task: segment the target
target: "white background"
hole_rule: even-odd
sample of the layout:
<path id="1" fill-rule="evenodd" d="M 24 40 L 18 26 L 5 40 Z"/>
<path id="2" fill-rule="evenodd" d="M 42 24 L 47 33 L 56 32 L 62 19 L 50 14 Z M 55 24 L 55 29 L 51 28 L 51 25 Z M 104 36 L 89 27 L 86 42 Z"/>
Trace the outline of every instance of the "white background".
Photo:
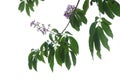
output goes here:
<path id="1" fill-rule="evenodd" d="M 77 0 L 47 0 L 44 2 L 40 2 L 39 6 L 35 8 L 35 12 L 31 13 L 31 17 L 28 17 L 25 12 L 21 13 L 18 10 L 19 0 L 1 0 L 0 5 L 0 80 L 120 80 L 120 30 L 120 18 L 116 18 L 113 20 L 109 20 L 113 23 L 111 27 L 111 28 L 114 34 L 114 38 L 113 39 L 109 38 L 109 44 L 111 49 L 110 52 L 103 48 L 102 49 L 102 60 L 98 59 L 96 55 L 94 60 L 92 60 L 89 50 L 88 45 L 89 28 L 90 24 L 94 21 L 94 17 L 98 15 L 98 11 L 96 6 L 95 5 L 90 7 L 89 11 L 87 12 L 88 24 L 86 25 L 82 25 L 81 28 L 80 32 L 73 30 L 70 25 L 67 30 L 70 30 L 73 34 L 79 43 L 80 48 L 80 52 L 78 56 L 77 57 L 77 62 L 76 66 L 72 66 L 70 70 L 68 71 L 64 65 L 60 68 L 56 63 L 54 68 L 54 72 L 51 72 L 51 71 L 46 61 L 46 65 L 40 62 L 38 64 L 38 72 L 33 71 L 35 70 L 30 70 L 29 71 L 27 63 L 28 64 L 27 58 L 32 47 L 33 48 L 39 48 L 42 43 L 47 39 L 48 39 L 47 35 L 43 37 L 42 33 L 38 32 L 33 28 L 29 26 L 31 21 L 35 19 L 35 20 L 45 24 L 51 24 L 52 28 L 56 28 L 60 30 L 61 31 L 66 25 L 68 21 L 63 15 L 66 8 L 68 4 L 72 4 L 75 5 Z M 79 5 L 79 8 L 81 8 L 82 2 L 82 0 Z"/>

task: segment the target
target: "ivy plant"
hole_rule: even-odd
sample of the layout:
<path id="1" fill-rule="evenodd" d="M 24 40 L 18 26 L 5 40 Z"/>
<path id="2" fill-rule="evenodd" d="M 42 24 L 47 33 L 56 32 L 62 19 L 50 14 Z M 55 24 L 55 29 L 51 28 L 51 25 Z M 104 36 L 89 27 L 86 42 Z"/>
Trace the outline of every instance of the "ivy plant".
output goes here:
<path id="1" fill-rule="evenodd" d="M 46 62 L 44 58 L 47 58 L 51 70 L 53 71 L 54 70 L 54 66 L 55 60 L 59 66 L 62 66 L 64 63 L 68 70 L 70 69 L 72 64 L 75 66 L 76 64 L 76 57 L 79 53 L 79 45 L 77 41 L 74 37 L 73 34 L 68 31 L 66 31 L 66 27 L 67 29 L 68 25 L 72 25 L 70 26 L 77 31 L 80 31 L 80 28 L 82 24 L 87 24 L 88 20 L 86 16 L 87 12 L 90 7 L 88 7 L 96 4 L 98 8 L 99 15 L 96 15 L 95 19 L 91 24 L 89 30 L 89 48 L 92 58 L 94 58 L 94 52 L 100 59 L 102 58 L 101 51 L 101 46 L 102 46 L 108 50 L 109 51 L 110 51 L 110 47 L 108 43 L 108 37 L 113 38 L 113 34 L 111 28 L 112 23 L 104 17 L 101 15 L 105 15 L 107 16 L 111 19 L 114 19 L 115 16 L 120 17 L 120 5 L 118 1 L 116 0 L 84 0 L 84 2 L 82 8 L 79 8 L 78 6 L 80 2 L 80 0 L 78 0 L 76 5 L 68 5 L 68 6 L 64 14 L 64 15 L 69 21 L 66 26 L 63 30 L 64 31 L 60 32 L 56 29 L 49 30 L 49 26 L 50 26 L 49 24 L 47 29 L 44 24 L 40 24 L 39 22 L 32 21 L 30 25 L 35 27 L 39 31 L 43 33 L 41 34 L 47 34 L 45 33 L 49 32 L 49 40 L 45 41 L 38 49 L 31 49 L 31 51 L 28 57 L 28 63 L 29 69 L 33 69 L 37 71 L 37 62 L 40 61 L 44 63 Z M 40 0 L 24 0 L 20 0 L 20 3 L 18 8 L 20 11 L 21 12 L 26 11 L 27 15 L 30 16 L 30 12 L 33 11 L 34 11 L 34 7 L 39 5 Z M 43 0 L 41 0 L 41 1 L 45 1 Z"/>

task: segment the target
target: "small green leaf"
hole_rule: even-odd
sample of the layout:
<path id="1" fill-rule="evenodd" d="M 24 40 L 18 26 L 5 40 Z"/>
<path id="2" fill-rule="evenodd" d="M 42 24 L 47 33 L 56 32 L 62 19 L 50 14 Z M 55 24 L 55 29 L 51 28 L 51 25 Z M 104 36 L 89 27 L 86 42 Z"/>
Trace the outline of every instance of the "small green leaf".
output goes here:
<path id="1" fill-rule="evenodd" d="M 48 51 L 49 47 L 48 49 L 48 44 L 45 44 L 45 49 L 44 54 L 47 58 L 48 57 L 49 49 Z"/>
<path id="2" fill-rule="evenodd" d="M 74 67 L 76 64 L 76 58 L 75 54 L 71 51 L 70 51 L 73 63 Z"/>
<path id="3" fill-rule="evenodd" d="M 23 0 L 19 5 L 18 9 L 22 12 L 23 11 L 25 6 L 25 2 Z"/>
<path id="4" fill-rule="evenodd" d="M 40 50 L 43 51 L 44 51 L 44 46 L 46 42 L 45 42 L 40 46 Z"/>
<path id="5" fill-rule="evenodd" d="M 55 33 L 59 33 L 57 29 L 56 30 L 55 28 L 51 30 L 55 32 Z"/>
<path id="6" fill-rule="evenodd" d="M 44 42 L 41 46 L 40 48 L 41 54 L 46 55 L 44 56 L 48 57 L 48 47 L 49 49 L 48 44 L 47 42 Z"/>
<path id="7" fill-rule="evenodd" d="M 106 49 L 110 50 L 108 43 L 108 40 L 104 33 L 102 28 L 101 27 L 97 27 L 98 34 L 102 43 L 102 44 Z"/>
<path id="8" fill-rule="evenodd" d="M 120 17 L 120 4 L 114 0 L 112 1 L 108 1 L 108 5 L 109 5 L 112 12 L 116 15 Z"/>
<path id="9" fill-rule="evenodd" d="M 52 41 L 54 41 L 51 33 L 49 35 L 49 39 Z"/>
<path id="10" fill-rule="evenodd" d="M 113 38 L 113 34 L 111 29 L 109 25 L 104 22 L 101 22 L 101 25 L 106 34 L 110 37 Z"/>
<path id="11" fill-rule="evenodd" d="M 107 24 L 107 25 L 111 25 L 111 22 L 104 18 L 101 18 L 103 22 Z"/>
<path id="12" fill-rule="evenodd" d="M 65 64 L 67 69 L 69 70 L 71 66 L 71 64 L 70 57 L 68 53 L 66 53 L 65 56 Z"/>
<path id="13" fill-rule="evenodd" d="M 77 42 L 73 37 L 69 36 L 70 44 L 70 49 L 76 54 L 80 53 L 79 52 L 79 46 Z"/>
<path id="14" fill-rule="evenodd" d="M 33 56 L 35 53 L 31 51 L 31 52 L 28 57 L 28 63 L 29 69 L 32 69 L 33 65 L 33 61 L 32 63 L 33 59 Z"/>
<path id="15" fill-rule="evenodd" d="M 33 67 L 37 72 L 37 58 L 35 56 L 33 59 Z"/>
<path id="16" fill-rule="evenodd" d="M 89 0 L 85 0 L 83 6 L 83 10 L 85 15 L 89 7 Z"/>
<path id="17" fill-rule="evenodd" d="M 30 15 L 30 9 L 27 3 L 26 6 L 26 12 L 29 17 Z"/>
<path id="18" fill-rule="evenodd" d="M 101 54 L 99 50 L 97 50 L 97 55 L 101 60 Z"/>
<path id="19" fill-rule="evenodd" d="M 49 64 L 50 64 L 50 67 L 53 72 L 54 68 L 54 57 L 53 57 Z"/>
<path id="20" fill-rule="evenodd" d="M 72 35 L 69 31 L 65 31 L 66 34 Z"/>
<path id="21" fill-rule="evenodd" d="M 43 55 L 40 53 L 38 55 L 37 53 L 37 58 L 38 60 L 43 62 L 44 64 L 45 62 Z"/>

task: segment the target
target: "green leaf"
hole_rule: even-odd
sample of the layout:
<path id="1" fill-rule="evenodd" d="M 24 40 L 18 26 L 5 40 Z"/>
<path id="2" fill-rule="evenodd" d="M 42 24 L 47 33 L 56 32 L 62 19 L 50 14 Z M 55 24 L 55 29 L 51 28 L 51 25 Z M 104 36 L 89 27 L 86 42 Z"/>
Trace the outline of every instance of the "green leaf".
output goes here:
<path id="1" fill-rule="evenodd" d="M 109 18 L 113 19 L 115 17 L 111 10 L 110 11 L 110 7 L 107 2 L 106 4 L 106 1 L 103 1 L 103 8 L 105 12 L 108 16 Z"/>
<path id="2" fill-rule="evenodd" d="M 37 53 L 37 58 L 38 60 L 43 62 L 44 64 L 45 62 L 44 58 L 42 54 L 43 53 L 39 53 L 38 55 Z"/>
<path id="3" fill-rule="evenodd" d="M 30 9 L 28 4 L 26 4 L 26 12 L 29 17 L 30 15 Z"/>
<path id="4" fill-rule="evenodd" d="M 70 49 L 76 54 L 80 53 L 79 52 L 79 46 L 77 42 L 73 37 L 69 36 L 70 44 Z"/>
<path id="5" fill-rule="evenodd" d="M 40 47 L 40 50 L 43 51 L 44 51 L 44 47 L 46 43 L 45 41 Z"/>
<path id="6" fill-rule="evenodd" d="M 66 36 L 61 39 L 60 47 L 61 45 L 64 49 L 64 52 L 65 54 L 69 52 L 68 44 L 69 46 L 68 41 L 68 36 Z"/>
<path id="7" fill-rule="evenodd" d="M 49 35 L 49 39 L 52 41 L 54 41 L 51 33 Z"/>
<path id="8" fill-rule="evenodd" d="M 28 65 L 29 69 L 32 69 L 33 65 L 33 61 L 32 63 L 33 59 L 33 56 L 35 53 L 31 51 L 31 52 L 28 57 Z"/>
<path id="9" fill-rule="evenodd" d="M 95 47 L 96 50 L 99 51 L 101 50 L 100 41 L 97 28 L 96 28 L 94 36 L 93 36 Z"/>
<path id="10" fill-rule="evenodd" d="M 93 36 L 89 36 L 89 47 L 91 54 L 91 55 L 93 59 L 94 47 L 94 43 Z"/>
<path id="11" fill-rule="evenodd" d="M 79 23 L 78 19 L 76 19 L 75 15 L 72 15 L 70 18 L 70 23 L 73 28 L 78 31 L 80 30 L 80 21 Z"/>
<path id="12" fill-rule="evenodd" d="M 93 22 L 90 27 L 89 33 L 90 35 L 94 35 L 97 23 L 98 22 Z"/>
<path id="13" fill-rule="evenodd" d="M 60 56 L 60 58 L 62 61 L 63 64 L 65 61 L 65 53 L 66 55 L 65 51 L 65 47 L 64 49 L 61 45 L 58 49 L 58 52 Z"/>
<path id="14" fill-rule="evenodd" d="M 76 9 L 76 13 L 79 17 L 80 18 L 79 21 L 81 21 L 85 24 L 87 24 L 87 19 L 84 14 L 84 12 L 79 9 Z"/>
<path id="15" fill-rule="evenodd" d="M 101 21 L 101 25 L 106 34 L 110 37 L 113 38 L 113 34 L 111 28 L 110 30 L 110 26 L 103 21 L 102 23 Z"/>
<path id="16" fill-rule="evenodd" d="M 56 30 L 55 28 L 51 30 L 55 32 L 55 33 L 59 33 L 57 29 Z"/>
<path id="17" fill-rule="evenodd" d="M 49 50 L 48 43 L 46 42 L 44 42 L 41 46 L 40 48 L 41 54 L 46 55 L 44 56 L 48 57 L 48 48 Z"/>
<path id="18" fill-rule="evenodd" d="M 63 57 L 65 56 L 60 55 L 65 53 L 63 51 L 62 53 L 60 47 L 57 47 L 55 57 L 57 62 L 61 67 L 63 62 L 62 60 L 62 56 Z"/>
<path id="19" fill-rule="evenodd" d="M 65 64 L 67 69 L 69 70 L 71 66 L 71 64 L 70 57 L 68 53 L 66 53 L 65 56 Z"/>
<path id="20" fill-rule="evenodd" d="M 82 25 L 81 16 L 80 18 L 79 14 L 76 13 L 74 14 L 78 24 L 78 26 Z"/>
<path id="21" fill-rule="evenodd" d="M 50 52 L 48 58 L 48 62 L 51 69 L 53 72 L 54 62 L 54 55 L 55 51 L 52 44 L 49 45 Z"/>
<path id="22" fill-rule="evenodd" d="M 81 19 L 84 24 L 87 24 L 87 18 L 83 15 L 81 15 Z"/>
<path id="23" fill-rule="evenodd" d="M 102 43 L 102 44 L 106 49 L 110 50 L 108 43 L 108 40 L 104 33 L 102 28 L 101 27 L 97 27 L 98 34 Z"/>
<path id="24" fill-rule="evenodd" d="M 25 2 L 23 0 L 19 5 L 18 9 L 22 12 L 23 12 L 25 6 Z"/>
<path id="25" fill-rule="evenodd" d="M 112 12 L 116 15 L 120 17 L 120 4 L 114 0 L 112 1 L 108 1 L 108 4 Z"/>
<path id="26" fill-rule="evenodd" d="M 48 44 L 45 44 L 45 49 L 44 54 L 47 58 L 48 57 L 49 49 L 48 51 L 49 47 L 48 49 Z"/>
<path id="27" fill-rule="evenodd" d="M 101 48 L 99 35 L 98 30 L 97 28 L 99 27 L 97 27 L 95 31 L 94 37 L 92 38 L 94 38 L 94 42 L 95 48 L 97 52 L 97 56 L 101 59 L 101 52 L 100 54 Z"/>
<path id="28" fill-rule="evenodd" d="M 33 67 L 37 72 L 37 58 L 35 56 L 33 59 Z"/>
<path id="29" fill-rule="evenodd" d="M 94 37 L 96 29 L 97 21 L 96 23 L 96 19 L 95 22 L 92 23 L 89 30 L 89 35 L 90 33 L 89 40 L 89 47 L 91 54 L 91 55 L 93 59 L 94 47 Z M 97 17 L 96 16 L 96 18 L 97 18 Z"/>
<path id="30" fill-rule="evenodd" d="M 83 6 L 83 10 L 85 15 L 89 7 L 89 0 L 85 0 Z"/>
<path id="31" fill-rule="evenodd" d="M 74 67 L 76 64 L 76 58 L 75 54 L 71 51 L 70 51 L 73 63 Z"/>
<path id="32" fill-rule="evenodd" d="M 107 24 L 107 25 L 111 25 L 111 22 L 104 18 L 101 18 L 103 22 Z"/>
<path id="33" fill-rule="evenodd" d="M 101 60 L 101 54 L 99 50 L 97 50 L 97 55 Z"/>
<path id="34" fill-rule="evenodd" d="M 72 35 L 69 31 L 65 31 L 66 34 Z"/>

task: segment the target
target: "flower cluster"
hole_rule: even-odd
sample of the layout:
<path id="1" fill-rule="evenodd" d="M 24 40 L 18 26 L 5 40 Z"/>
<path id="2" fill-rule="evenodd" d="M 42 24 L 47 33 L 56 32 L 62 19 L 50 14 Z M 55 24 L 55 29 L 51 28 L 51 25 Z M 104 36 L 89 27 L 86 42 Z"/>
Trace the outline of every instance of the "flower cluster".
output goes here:
<path id="1" fill-rule="evenodd" d="M 48 26 L 48 28 L 46 28 L 44 24 L 42 24 L 39 22 L 35 22 L 35 20 L 33 20 L 30 24 L 31 27 L 34 26 L 34 28 L 37 28 L 37 31 L 43 32 L 41 33 L 44 35 L 48 32 L 49 32 L 50 23 Z"/>
<path id="2" fill-rule="evenodd" d="M 64 14 L 64 15 L 68 20 L 70 16 L 75 9 L 75 6 L 73 5 L 68 5 L 66 10 Z"/>

